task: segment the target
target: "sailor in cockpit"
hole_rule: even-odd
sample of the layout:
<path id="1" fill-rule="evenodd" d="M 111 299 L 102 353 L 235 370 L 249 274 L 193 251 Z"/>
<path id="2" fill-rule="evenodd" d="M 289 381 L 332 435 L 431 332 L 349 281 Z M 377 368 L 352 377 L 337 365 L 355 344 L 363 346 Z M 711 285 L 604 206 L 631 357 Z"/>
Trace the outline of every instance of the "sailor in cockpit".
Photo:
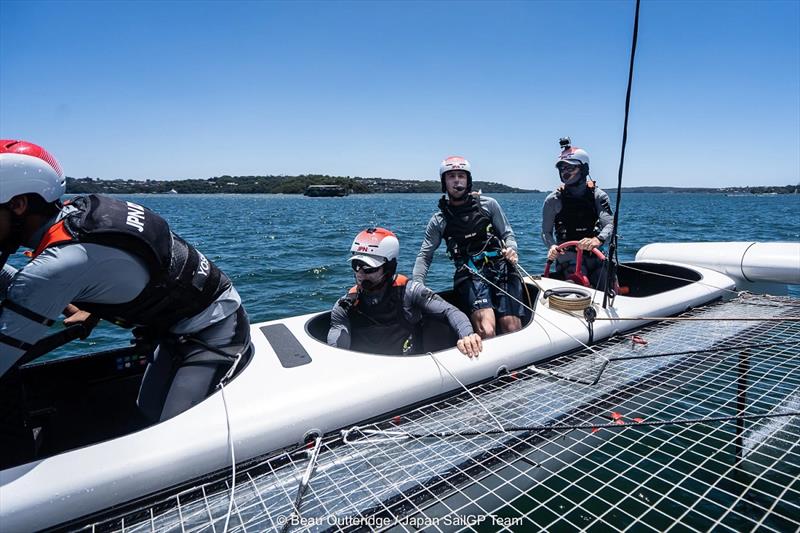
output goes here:
<path id="1" fill-rule="evenodd" d="M 396 273 L 399 242 L 394 233 L 383 228 L 369 228 L 359 233 L 352 244 L 350 262 L 355 275 L 356 285 L 334 305 L 331 314 L 331 324 L 327 339 L 328 345 L 370 353 L 401 355 L 423 353 L 420 328 L 422 319 L 431 316 L 444 318 L 457 336 L 456 348 L 469 357 L 477 357 L 482 349 L 481 339 L 473 330 L 469 320 L 465 314 L 420 283 L 409 280 L 404 276 Z"/>

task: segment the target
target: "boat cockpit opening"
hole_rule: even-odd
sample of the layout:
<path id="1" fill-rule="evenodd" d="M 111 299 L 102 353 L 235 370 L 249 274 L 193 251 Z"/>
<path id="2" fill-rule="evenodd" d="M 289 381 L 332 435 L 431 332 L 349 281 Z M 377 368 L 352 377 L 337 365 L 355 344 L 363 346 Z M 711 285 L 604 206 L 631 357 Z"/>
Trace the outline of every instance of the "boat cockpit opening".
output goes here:
<path id="1" fill-rule="evenodd" d="M 0 382 L 0 401 L 3 407 L 0 413 L 0 436 L 3 440 L 0 470 L 132 433 L 154 424 L 141 413 L 137 405 L 137 397 L 149 356 L 134 346 L 72 357 L 31 362 L 4 376 Z M 237 375 L 246 367 L 252 357 L 252 347 L 237 368 Z"/>
<path id="2" fill-rule="evenodd" d="M 617 277 L 619 285 L 622 290 L 620 294 L 632 297 L 647 297 L 688 285 L 701 280 L 702 276 L 697 272 L 689 268 L 670 264 L 635 262 L 637 263 L 621 263 L 617 268 Z M 552 279 L 565 280 L 563 272 L 552 272 L 548 277 Z"/>
<path id="3" fill-rule="evenodd" d="M 426 317 L 421 324 L 421 339 L 420 346 L 416 351 L 420 353 L 437 352 L 455 347 L 458 338 L 444 318 L 436 317 Z M 306 325 L 306 330 L 310 336 L 323 343 L 327 343 L 327 336 L 330 326 L 330 312 L 324 312 L 309 320 Z M 530 324 L 532 317 L 531 309 L 535 309 L 539 289 L 531 283 L 527 282 L 523 286 L 523 301 L 528 308 L 522 320 L 523 329 Z M 445 300 L 466 312 L 459 303 L 453 289 L 437 293 Z M 360 351 L 356 347 L 352 347 L 352 351 Z"/>
<path id="4" fill-rule="evenodd" d="M 673 290 L 702 280 L 701 274 L 690 268 L 671 264 L 636 262 L 634 263 L 621 263 L 617 269 L 617 276 L 620 287 L 626 287 L 627 291 L 624 295 L 630 297 L 647 297 Z"/>

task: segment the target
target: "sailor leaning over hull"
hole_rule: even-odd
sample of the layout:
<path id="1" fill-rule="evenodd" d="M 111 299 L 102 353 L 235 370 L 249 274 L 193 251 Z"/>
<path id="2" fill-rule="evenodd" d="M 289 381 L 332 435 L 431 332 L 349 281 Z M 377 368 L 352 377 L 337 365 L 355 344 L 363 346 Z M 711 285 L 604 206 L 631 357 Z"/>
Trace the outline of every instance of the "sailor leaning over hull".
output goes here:
<path id="1" fill-rule="evenodd" d="M 589 157 L 585 150 L 569 145 L 569 139 L 565 137 L 562 141 L 563 149 L 556 162 L 561 184 L 557 189 L 546 197 L 542 209 L 542 228 L 541 237 L 548 250 L 548 261 L 556 261 L 556 276 L 566 278 L 575 272 L 577 253 L 573 250 L 564 251 L 558 249 L 558 245 L 570 241 L 578 241 L 578 249 L 589 251 L 601 247 L 613 232 L 613 216 L 608 195 L 589 178 Z M 603 275 L 603 263 L 592 254 L 583 254 L 581 269 L 582 273 L 587 276 L 592 287 L 602 291 L 606 281 Z"/>
<path id="2" fill-rule="evenodd" d="M 249 322 L 239 295 L 226 276 L 208 259 L 174 233 L 162 217 L 137 204 L 100 196 L 77 197 L 63 206 L 59 200 L 66 188 L 63 174 L 55 159 L 41 147 L 22 141 L 0 141 L 0 238 L 5 258 L 22 246 L 33 249 L 32 260 L 19 270 L 4 266 L 4 297 L 0 311 L 0 377 L 32 346 L 71 302 L 96 316 L 126 327 L 137 327 L 136 332 L 157 348 L 145 373 L 137 403 L 148 418 L 155 421 L 170 418 L 206 398 L 233 362 L 231 355 L 244 352 L 249 346 Z"/>
<path id="3" fill-rule="evenodd" d="M 472 177 L 470 163 L 462 157 L 453 156 L 444 160 L 439 168 L 443 195 L 439 202 L 439 211 L 433 214 L 427 226 L 425 238 L 418 253 L 413 272 L 414 281 L 424 282 L 433 259 L 434 251 L 445 241 L 449 257 L 453 260 L 456 268 L 454 275 L 454 288 L 469 313 L 474 329 L 485 339 L 496 335 L 495 310 L 499 316 L 500 328 L 504 333 L 521 330 L 521 317 L 525 315 L 522 305 L 522 281 L 515 268 L 517 260 L 517 245 L 514 233 L 501 207 L 493 198 L 472 193 Z"/>
<path id="4" fill-rule="evenodd" d="M 32 242 L 40 240 L 31 257 L 35 259 L 48 248 L 70 244 L 97 244 L 127 252 L 143 261 L 150 279 L 135 299 L 124 303 L 107 303 L 85 299 L 81 294 L 71 303 L 104 319 L 125 327 L 146 327 L 155 331 L 168 330 L 180 319 L 191 317 L 206 308 L 231 287 L 230 281 L 212 262 L 170 230 L 166 221 L 157 214 L 137 204 L 97 195 L 74 198 L 63 207 L 54 224 L 46 224 L 35 234 Z M 40 231 L 44 235 L 38 240 Z"/>
<path id="5" fill-rule="evenodd" d="M 420 322 L 426 317 L 434 316 L 446 319 L 458 338 L 456 346 L 463 353 L 471 357 L 478 355 L 482 349 L 480 337 L 474 333 L 466 315 L 421 284 L 396 273 L 397 257 L 399 253 L 399 242 L 394 233 L 383 228 L 370 228 L 359 233 L 352 244 L 350 262 L 355 272 L 356 285 L 334 305 L 331 314 L 331 325 L 327 339 L 329 345 L 363 352 L 394 355 L 422 353 Z"/>

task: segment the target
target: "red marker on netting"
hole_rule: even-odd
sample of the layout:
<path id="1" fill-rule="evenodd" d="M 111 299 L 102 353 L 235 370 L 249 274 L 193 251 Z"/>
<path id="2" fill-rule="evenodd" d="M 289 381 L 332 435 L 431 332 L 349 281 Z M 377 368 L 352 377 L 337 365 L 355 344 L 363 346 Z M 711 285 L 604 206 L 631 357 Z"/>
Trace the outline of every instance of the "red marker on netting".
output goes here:
<path id="1" fill-rule="evenodd" d="M 623 425 L 625 424 L 624 420 L 624 416 L 622 414 L 615 412 L 611 411 L 611 418 L 615 424 L 619 425 Z"/>
<path id="2" fill-rule="evenodd" d="M 402 417 L 400 416 L 396 416 L 391 419 L 391 423 L 395 425 L 397 425 L 401 423 Z"/>
<path id="3" fill-rule="evenodd" d="M 633 344 L 647 345 L 648 343 L 645 339 L 638 335 L 633 335 L 630 337 Z"/>

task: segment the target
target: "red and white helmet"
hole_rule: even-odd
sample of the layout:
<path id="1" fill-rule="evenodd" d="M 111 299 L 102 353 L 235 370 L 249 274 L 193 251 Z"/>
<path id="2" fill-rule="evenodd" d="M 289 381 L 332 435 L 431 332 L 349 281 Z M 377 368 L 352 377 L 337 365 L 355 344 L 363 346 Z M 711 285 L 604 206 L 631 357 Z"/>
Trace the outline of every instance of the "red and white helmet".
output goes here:
<path id="1" fill-rule="evenodd" d="M 470 192 L 472 188 L 472 178 L 470 162 L 461 156 L 450 156 L 441 162 L 439 170 L 441 184 L 443 193 L 446 191 L 444 174 L 449 171 L 458 170 L 466 171 L 468 177 L 467 192 Z"/>
<path id="2" fill-rule="evenodd" d="M 439 172 L 441 178 L 445 172 L 455 170 L 462 170 L 471 175 L 471 166 L 469 161 L 460 156 L 450 156 L 441 162 Z"/>
<path id="3" fill-rule="evenodd" d="M 563 150 L 556 161 L 556 167 L 563 162 L 573 165 L 584 165 L 587 173 L 589 168 L 589 157 L 587 152 L 580 148 L 570 146 Z"/>
<path id="4" fill-rule="evenodd" d="M 9 202 L 13 197 L 24 194 L 35 193 L 42 197 L 46 202 L 53 202 L 57 200 L 65 193 L 66 183 L 64 174 L 55 158 L 42 147 L 25 141 L 15 140 L 0 140 L 0 205 Z"/>
<path id="5" fill-rule="evenodd" d="M 394 263 L 396 266 L 396 261 L 399 254 L 399 241 L 394 233 L 389 230 L 382 228 L 369 228 L 360 232 L 355 238 L 351 246 L 351 251 L 352 255 L 349 259 L 350 262 L 357 260 L 365 263 L 370 267 L 377 267 L 387 263 Z"/>

